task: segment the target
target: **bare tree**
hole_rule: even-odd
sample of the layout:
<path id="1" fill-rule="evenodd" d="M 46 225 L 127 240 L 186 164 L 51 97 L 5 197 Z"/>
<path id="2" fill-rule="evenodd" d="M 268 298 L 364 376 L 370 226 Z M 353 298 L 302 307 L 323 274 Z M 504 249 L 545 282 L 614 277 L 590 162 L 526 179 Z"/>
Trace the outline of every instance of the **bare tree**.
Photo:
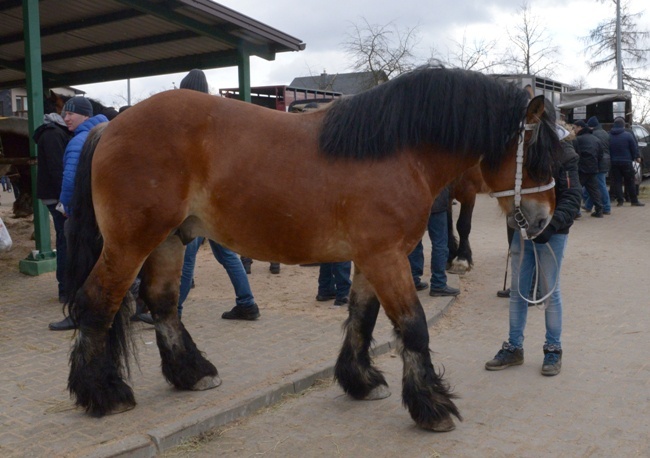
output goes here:
<path id="1" fill-rule="evenodd" d="M 524 2 L 520 8 L 520 21 L 513 30 L 507 29 L 507 33 L 512 45 L 506 52 L 506 64 L 516 73 L 522 73 L 547 77 L 552 77 L 559 64 L 557 57 L 559 48 L 553 45 L 553 41 L 547 29 L 540 23 L 540 19 L 534 15 L 528 3 Z"/>
<path id="2" fill-rule="evenodd" d="M 621 49 L 622 77 L 624 86 L 639 94 L 650 89 L 650 79 L 640 74 L 647 66 L 650 49 L 648 42 L 650 35 L 649 31 L 638 31 L 637 20 L 642 16 L 642 13 L 630 13 L 627 6 L 621 2 Z M 591 57 L 589 64 L 590 72 L 609 67 L 613 68 L 613 78 L 616 78 L 617 60 L 617 52 L 616 15 L 611 19 L 605 20 L 590 32 L 588 36 L 583 38 L 586 44 L 585 54 Z M 617 0 L 613 0 L 615 5 Z"/>
<path id="3" fill-rule="evenodd" d="M 650 97 L 646 96 L 644 97 L 642 96 L 635 99 L 635 103 L 633 109 L 635 122 L 639 124 L 650 124 Z"/>
<path id="4" fill-rule="evenodd" d="M 585 77 L 584 76 L 580 76 L 575 78 L 574 79 L 570 85 L 576 89 L 574 90 L 577 90 L 584 89 L 588 87 L 588 83 Z"/>
<path id="5" fill-rule="evenodd" d="M 445 58 L 436 48 L 432 48 L 429 63 L 442 63 L 448 66 L 488 73 L 494 70 L 495 67 L 502 65 L 502 61 L 493 58 L 497 43 L 496 40 L 487 41 L 482 39 L 474 39 L 470 44 L 465 33 L 461 42 L 453 40 L 451 48 L 447 48 Z"/>
<path id="6" fill-rule="evenodd" d="M 358 71 L 369 71 L 374 75 L 375 83 L 379 84 L 384 78 L 390 78 L 413 68 L 415 60 L 413 49 L 418 44 L 418 27 L 399 29 L 393 22 L 383 25 L 371 24 L 363 17 L 360 23 L 352 25 L 343 44 L 345 51 L 351 58 L 353 68 Z"/>

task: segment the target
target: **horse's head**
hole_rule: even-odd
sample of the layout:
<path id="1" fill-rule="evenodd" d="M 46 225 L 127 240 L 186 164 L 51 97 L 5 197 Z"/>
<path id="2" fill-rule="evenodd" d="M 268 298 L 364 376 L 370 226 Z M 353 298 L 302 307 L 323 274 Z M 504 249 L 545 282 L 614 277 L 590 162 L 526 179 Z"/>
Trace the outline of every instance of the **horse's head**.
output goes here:
<path id="1" fill-rule="evenodd" d="M 519 134 L 509 141 L 505 158 L 498 170 L 480 164 L 485 183 L 493 190 L 492 196 L 498 198 L 500 206 L 507 215 L 509 226 L 519 230 L 523 230 L 528 237 L 533 237 L 539 234 L 550 221 L 555 207 L 555 195 L 552 168 L 560 151 L 561 147 L 555 128 L 555 114 L 552 106 L 546 106 L 544 96 L 537 96 L 530 102 L 526 111 L 525 123 L 521 127 Z"/>

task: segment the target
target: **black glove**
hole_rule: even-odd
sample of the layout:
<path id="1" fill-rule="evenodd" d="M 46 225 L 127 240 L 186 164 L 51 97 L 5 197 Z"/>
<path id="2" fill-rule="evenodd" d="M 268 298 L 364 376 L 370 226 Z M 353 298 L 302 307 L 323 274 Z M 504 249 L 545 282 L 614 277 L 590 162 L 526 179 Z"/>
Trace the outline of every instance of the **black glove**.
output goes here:
<path id="1" fill-rule="evenodd" d="M 545 244 L 549 241 L 550 237 L 556 233 L 555 229 L 549 224 L 542 232 L 533 239 L 533 242 L 541 244 Z"/>

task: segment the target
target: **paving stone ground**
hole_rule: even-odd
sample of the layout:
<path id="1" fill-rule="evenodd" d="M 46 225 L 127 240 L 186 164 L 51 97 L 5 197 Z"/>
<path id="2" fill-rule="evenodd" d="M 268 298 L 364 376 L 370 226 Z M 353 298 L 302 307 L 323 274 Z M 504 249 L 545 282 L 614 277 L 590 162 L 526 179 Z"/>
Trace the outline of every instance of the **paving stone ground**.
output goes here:
<path id="1" fill-rule="evenodd" d="M 0 272 L 0 327 L 0 457 L 42 456 L 151 456 L 178 443 L 183 439 L 252 412 L 281 398 L 283 394 L 299 392 L 310 386 L 317 377 L 331 377 L 333 365 L 342 341 L 342 324 L 347 316 L 347 308 L 316 301 L 318 267 L 283 266 L 280 275 L 270 275 L 267 263 L 255 262 L 250 280 L 262 317 L 256 322 L 223 321 L 220 314 L 234 306 L 234 293 L 224 270 L 213 257 L 208 247 L 203 246 L 197 258 L 196 285 L 185 305 L 183 321 L 199 347 L 218 368 L 223 384 L 218 388 L 203 392 L 181 392 L 170 387 L 162 377 L 153 327 L 139 323 L 134 324 L 140 364 L 133 367 L 131 382 L 139 405 L 129 412 L 98 419 L 89 417 L 73 405 L 66 390 L 69 354 L 73 333 L 48 331 L 47 324 L 62 318 L 61 305 L 57 302 L 54 272 L 31 278 L 22 274 L 13 265 Z M 385 316 L 380 322 L 375 336 L 378 352 L 387 351 L 393 336 Z M 446 298 L 430 298 L 426 291 L 419 293 L 432 320 L 451 302 Z"/>
<path id="2" fill-rule="evenodd" d="M 430 330 L 434 364 L 444 366 L 446 378 L 460 397 L 456 402 L 465 420 L 451 433 L 432 433 L 415 427 L 400 400 L 401 359 L 392 352 L 377 358 L 378 365 L 384 372 L 394 394 L 386 400 L 359 403 L 346 397 L 338 386 L 328 381 L 303 396 L 292 397 L 278 406 L 212 432 L 207 438 L 168 451 L 164 456 L 221 457 L 477 457 L 650 457 L 650 365 L 647 354 L 650 343 L 650 286 L 647 280 L 650 251 L 650 208 L 614 207 L 612 216 L 599 220 L 584 215 L 572 229 L 563 267 L 562 289 L 564 298 L 563 369 L 557 377 L 545 377 L 540 374 L 544 336 L 543 311 L 530 307 L 525 346 L 525 365 L 490 373 L 483 368 L 508 335 L 508 301 L 494 295 L 503 285 L 505 262 L 505 232 L 502 218 L 489 198 L 480 196 L 476 209 L 472 238 L 476 263 L 474 270 L 461 278 L 462 295 Z"/>
<path id="3" fill-rule="evenodd" d="M 462 293 L 457 303 L 419 293 L 430 322 L 449 306 L 448 312 L 431 330 L 435 364 L 444 364 L 447 378 L 462 397 L 457 402 L 466 420 L 451 434 L 432 434 L 415 428 L 399 400 L 401 362 L 389 353 L 379 358 L 394 393 L 388 400 L 370 403 L 352 402 L 335 385 L 318 390 L 264 414 L 250 417 L 272 433 L 229 437 L 226 430 L 216 450 L 204 449 L 205 456 L 314 456 L 395 456 L 409 443 L 420 447 L 414 456 L 476 456 L 477 451 L 487 456 L 650 456 L 650 366 L 646 355 L 650 340 L 650 283 L 647 279 L 650 249 L 650 208 L 614 207 L 612 216 L 599 220 L 583 216 L 572 231 L 565 261 L 562 287 L 565 295 L 564 368 L 557 378 L 539 376 L 543 331 L 542 312 L 531 310 L 527 332 L 525 365 L 497 373 L 485 372 L 483 363 L 491 358 L 507 335 L 507 301 L 494 296 L 502 286 L 505 263 L 505 227 L 494 201 L 480 195 L 471 237 L 476 255 L 476 268 L 461 279 L 450 276 L 451 285 L 461 286 Z M 0 455 L 4 457 L 41 456 L 154 456 L 188 438 L 251 412 L 309 386 L 316 378 L 329 378 L 342 339 L 341 326 L 347 310 L 314 301 L 317 271 L 315 267 L 283 266 L 281 275 L 270 275 L 266 263 L 254 262 L 251 283 L 263 317 L 255 323 L 221 321 L 220 314 L 233 306 L 232 290 L 222 269 L 204 248 L 199 253 L 196 282 L 183 317 L 196 342 L 218 368 L 224 384 L 213 390 L 192 393 L 175 391 L 162 379 L 153 329 L 140 323 L 135 326 L 139 350 L 139 367 L 134 367 L 131 381 L 139 405 L 129 412 L 100 419 L 90 418 L 73 406 L 65 389 L 68 370 L 67 361 L 72 333 L 47 331 L 47 323 L 61 318 L 52 273 L 30 278 L 11 269 L 0 273 Z M 391 335 L 386 318 L 381 315 L 376 335 L 379 352 L 387 351 Z"/>

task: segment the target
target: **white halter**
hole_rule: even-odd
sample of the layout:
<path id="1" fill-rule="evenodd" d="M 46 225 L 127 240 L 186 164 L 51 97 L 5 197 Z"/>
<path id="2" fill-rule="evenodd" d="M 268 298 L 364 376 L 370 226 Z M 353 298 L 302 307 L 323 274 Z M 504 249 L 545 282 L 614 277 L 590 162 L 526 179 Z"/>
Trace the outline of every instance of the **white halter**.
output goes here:
<path id="1" fill-rule="evenodd" d="M 523 172 L 523 148 L 525 131 L 533 131 L 538 128 L 538 123 L 533 124 L 525 124 L 520 133 L 516 159 L 516 166 L 515 185 L 513 190 L 494 192 L 488 194 L 492 197 L 499 197 L 514 196 L 514 218 L 519 228 L 521 236 L 522 254 L 524 249 L 523 240 L 528 240 L 527 230 L 529 226 L 528 222 L 520 207 L 522 195 L 542 192 L 551 189 L 555 186 L 555 180 L 552 178 L 550 182 L 545 185 L 531 188 L 522 188 Z M 559 276 L 556 276 L 555 283 L 548 293 L 541 298 L 537 298 L 537 289 L 539 282 L 539 264 L 536 246 L 533 242 L 533 250 L 535 258 L 535 276 L 533 286 L 533 296 L 532 300 L 518 292 L 521 298 L 530 304 L 538 306 L 542 309 L 546 309 L 547 305 L 544 301 L 549 298 L 556 288 Z M 555 262 L 557 267 L 557 259 L 550 245 L 546 244 Z M 520 259 L 520 267 L 523 260 L 523 255 Z"/>
<path id="2" fill-rule="evenodd" d="M 544 185 L 531 188 L 522 188 L 523 172 L 523 158 L 524 152 L 523 148 L 525 131 L 535 131 L 538 127 L 538 123 L 533 124 L 524 124 L 520 134 L 518 145 L 516 160 L 516 169 L 514 189 L 497 192 L 492 192 L 488 195 L 495 198 L 511 196 L 514 196 L 514 206 L 515 208 L 513 216 L 520 230 L 523 239 L 528 239 L 527 231 L 529 224 L 525 216 L 521 210 L 521 196 L 525 194 L 531 194 L 545 191 L 551 189 L 556 185 L 553 177 L 550 182 Z"/>

